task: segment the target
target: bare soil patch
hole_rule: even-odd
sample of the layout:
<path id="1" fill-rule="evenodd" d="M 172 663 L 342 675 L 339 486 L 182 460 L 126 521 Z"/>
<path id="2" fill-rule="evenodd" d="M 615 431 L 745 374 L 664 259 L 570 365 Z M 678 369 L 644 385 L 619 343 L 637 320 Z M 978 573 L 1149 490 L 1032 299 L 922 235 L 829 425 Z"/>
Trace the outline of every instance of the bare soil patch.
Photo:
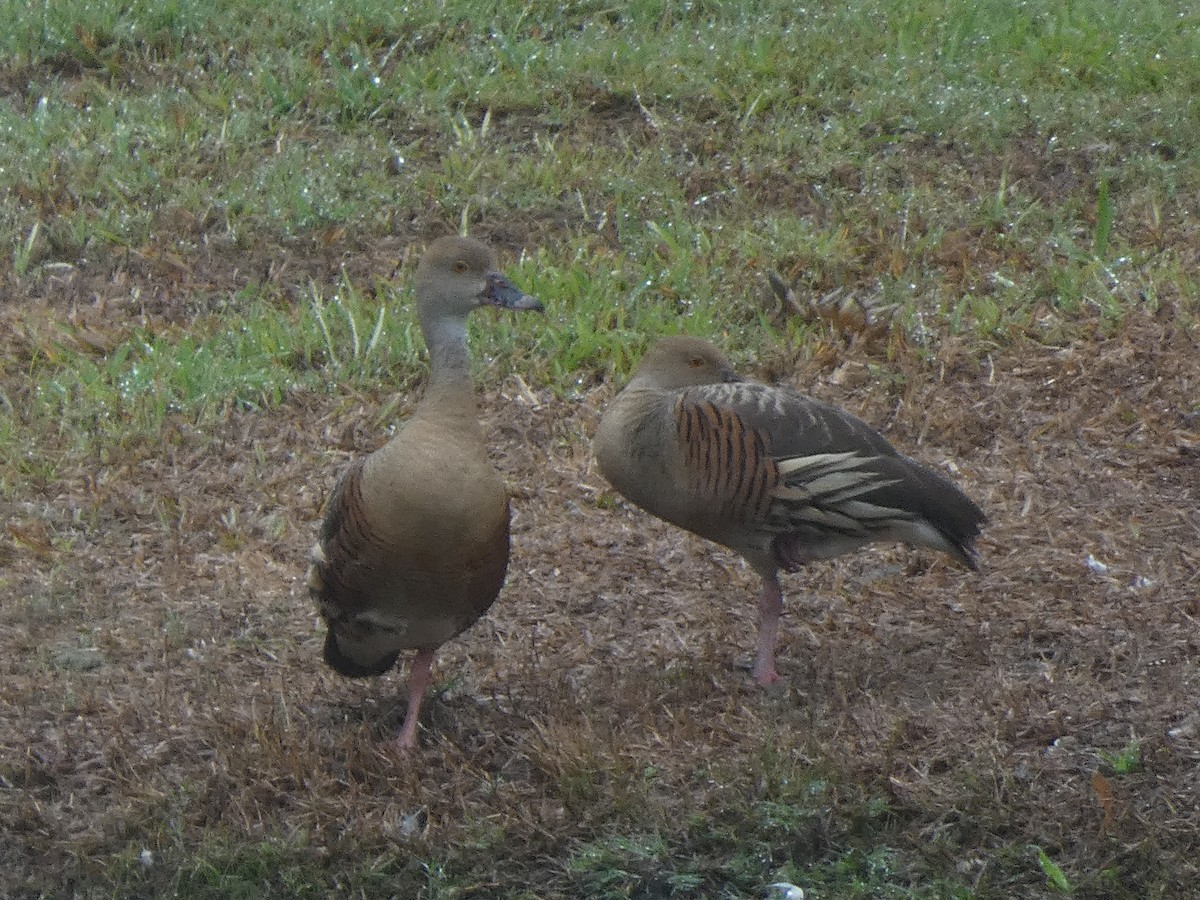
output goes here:
<path id="1" fill-rule="evenodd" d="M 425 878 L 415 860 L 477 845 L 492 856 L 492 881 L 468 896 L 490 896 L 525 884 L 545 896 L 569 896 L 577 882 L 565 862 L 578 844 L 641 815 L 663 830 L 693 812 L 735 807 L 766 752 L 807 760 L 890 801 L 898 842 L 938 870 L 975 884 L 983 897 L 1048 891 L 1034 867 L 1006 864 L 1006 848 L 1034 843 L 1084 878 L 1082 894 L 1103 896 L 1103 869 L 1120 871 L 1118 897 L 1150 887 L 1183 897 L 1200 876 L 1200 717 L 1195 710 L 1200 592 L 1200 354 L 1195 335 L 1162 318 L 1135 315 L 1121 332 L 1053 348 L 1025 340 L 978 361 L 948 341 L 932 365 L 906 354 L 879 380 L 879 360 L 852 346 L 807 361 L 764 360 L 790 382 L 860 413 L 909 453 L 949 468 L 990 515 L 977 578 L 925 554 L 883 547 L 789 578 L 778 691 L 756 690 L 746 670 L 753 649 L 756 579 L 730 554 L 617 503 L 592 464 L 587 442 L 609 387 L 570 403 L 511 383 L 481 400 L 496 460 L 515 492 L 514 553 L 508 585 L 491 614 L 439 654 L 440 692 L 427 708 L 420 754 L 400 761 L 380 748 L 404 713 L 400 675 L 366 683 L 343 680 L 321 666 L 319 627 L 301 580 L 322 497 L 350 452 L 367 452 L 384 439 L 374 417 L 387 392 L 359 398 L 297 397 L 267 415 L 232 411 L 211 431 L 178 422 L 154 445 L 132 446 L 1 507 L 0 562 L 6 597 L 0 612 L 0 885 L 5 895 L 93 893 L 144 848 L 155 856 L 138 889 L 152 894 L 212 828 L 250 840 L 300 834 L 318 858 L 410 848 L 415 861 L 396 878 Z M 1143 763 L 1133 772 L 1113 772 L 1110 756 L 1137 742 Z M 823 852 L 820 834 L 779 856 Z"/>

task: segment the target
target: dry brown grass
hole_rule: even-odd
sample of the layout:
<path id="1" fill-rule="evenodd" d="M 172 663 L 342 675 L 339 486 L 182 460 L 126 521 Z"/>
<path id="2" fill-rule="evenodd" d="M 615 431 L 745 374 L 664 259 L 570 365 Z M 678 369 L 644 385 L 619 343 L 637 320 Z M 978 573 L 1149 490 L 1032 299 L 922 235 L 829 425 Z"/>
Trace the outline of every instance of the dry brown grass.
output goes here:
<path id="1" fill-rule="evenodd" d="M 765 880 L 791 873 L 821 899 L 842 895 L 997 898 L 1055 896 L 1033 847 L 1064 868 L 1078 898 L 1185 898 L 1200 881 L 1200 715 L 1196 708 L 1200 539 L 1200 341 L 1194 273 L 1200 262 L 1185 3 L 1177 16 L 1128 4 L 1031 5 L 1018 16 L 986 4 L 817 4 L 803 14 L 783 4 L 567 4 L 280 4 L 270 10 L 230 3 L 207 22 L 200 4 L 41 3 L 15 12 L 0 72 L 9 152 L 0 207 L 0 429 L 17 426 L 0 472 L 0 897 L 759 897 Z M 750 296 L 769 271 L 797 289 L 792 302 L 764 307 L 782 335 L 754 370 L 857 411 L 914 456 L 945 466 L 990 513 L 978 577 L 931 555 L 882 547 L 790 577 L 776 689 L 750 683 L 757 580 L 736 557 L 618 502 L 593 467 L 587 444 L 611 384 L 563 401 L 534 383 L 493 385 L 482 406 L 495 458 L 515 491 L 514 552 L 508 585 L 490 615 L 440 653 L 417 754 L 402 760 L 382 748 L 404 715 L 402 671 L 371 683 L 339 679 L 320 664 L 321 629 L 301 582 L 322 499 L 347 457 L 379 445 L 397 384 L 292 395 L 259 411 L 168 415 L 161 434 L 112 433 L 97 450 L 67 424 L 30 421 L 37 378 L 70 353 L 103 362 L 142 333 L 166 341 L 219 333 L 247 299 L 289 310 L 308 303 L 310 279 L 329 297 L 342 277 L 369 292 L 410 248 L 463 222 L 510 258 L 528 248 L 586 282 L 613 256 L 633 261 L 604 305 L 685 301 L 688 285 L 711 293 L 748 330 L 763 311 Z M 615 342 L 591 357 L 588 387 L 612 370 Z M 925 315 L 938 341 L 922 347 L 905 316 Z M 666 278 L 711 241 L 696 278 Z M 715 19 L 712 52 L 694 52 Z M 327 184 L 323 209 L 302 197 Z M 441 66 L 443 47 L 466 66 Z"/>
<path id="2" fill-rule="evenodd" d="M 283 847 L 278 858 L 310 864 L 330 891 L 435 897 L 440 862 L 461 876 L 455 896 L 574 896 L 588 885 L 570 861 L 587 842 L 617 833 L 654 833 L 705 851 L 699 827 L 737 829 L 755 801 L 788 798 L 787 778 L 820 771 L 837 787 L 774 849 L 775 861 L 814 859 L 852 840 L 862 801 L 885 799 L 889 840 L 919 862 L 914 879 L 941 873 L 992 897 L 1049 890 L 1030 858 L 1014 866 L 1011 854 L 1037 844 L 1076 874 L 1081 895 L 1183 895 L 1200 875 L 1196 617 L 1200 594 L 1200 358 L 1195 337 L 1162 318 L 1135 315 L 1121 332 L 1054 348 L 1026 340 L 977 361 L 949 341 L 930 365 L 908 352 L 890 363 L 887 383 L 865 349 L 829 350 L 809 362 L 767 360 L 795 383 L 864 415 L 912 454 L 950 467 L 990 514 L 979 578 L 926 555 L 885 547 L 790 578 L 777 691 L 755 690 L 746 671 L 754 635 L 755 578 L 730 554 L 613 501 L 586 447 L 608 387 L 572 404 L 508 386 L 482 403 L 497 463 L 515 490 L 514 556 L 504 596 L 485 619 L 439 654 L 440 693 L 425 713 L 419 754 L 400 760 L 381 747 L 403 715 L 399 677 L 352 683 L 321 666 L 319 624 L 302 588 L 303 561 L 323 494 L 347 456 L 376 446 L 373 412 L 385 394 L 348 401 L 300 395 L 269 415 L 232 411 L 209 433 L 177 423 L 158 445 L 132 445 L 106 465 L 84 465 L 1 509 L 0 562 L 6 598 L 0 615 L 0 896 L 145 895 L 204 883 L 199 860 L 225 843 Z M 1116 773 L 1105 756 L 1139 743 L 1142 766 Z M 650 869 L 637 873 L 643 896 L 666 896 L 671 888 Z M 260 879 L 287 894 L 283 861 Z M 1116 867 L 1119 891 L 1100 873 Z"/>

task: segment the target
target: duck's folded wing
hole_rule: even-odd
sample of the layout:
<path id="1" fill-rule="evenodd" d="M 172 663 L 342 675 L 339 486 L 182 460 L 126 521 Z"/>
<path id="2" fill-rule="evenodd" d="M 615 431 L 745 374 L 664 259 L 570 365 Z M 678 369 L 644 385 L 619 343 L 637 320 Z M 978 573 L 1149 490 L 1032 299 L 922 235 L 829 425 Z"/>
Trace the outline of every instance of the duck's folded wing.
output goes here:
<path id="1" fill-rule="evenodd" d="M 775 533 L 780 564 L 791 567 L 877 537 L 893 538 L 944 550 L 964 564 L 973 567 L 972 544 L 984 519 L 982 511 L 945 476 L 900 454 L 874 429 L 849 413 L 792 391 L 753 383 L 729 383 L 697 387 L 681 392 L 674 409 L 677 439 L 688 486 L 714 515 L 743 523 L 743 527 Z"/>

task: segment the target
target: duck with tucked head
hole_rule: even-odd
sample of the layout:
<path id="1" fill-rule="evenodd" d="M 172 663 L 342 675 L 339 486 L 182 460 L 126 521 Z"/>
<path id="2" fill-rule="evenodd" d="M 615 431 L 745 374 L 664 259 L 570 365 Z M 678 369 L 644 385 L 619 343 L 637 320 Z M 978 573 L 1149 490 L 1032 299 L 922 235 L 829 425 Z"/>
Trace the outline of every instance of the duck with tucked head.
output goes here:
<path id="1" fill-rule="evenodd" d="M 653 515 L 738 552 L 762 578 L 759 631 L 754 676 L 763 686 L 779 680 L 774 657 L 783 600 L 778 571 L 795 572 L 811 561 L 838 556 L 871 542 L 894 541 L 941 550 L 966 568 L 976 569 L 973 545 L 985 520 L 982 510 L 945 476 L 899 453 L 873 428 L 849 413 L 786 388 L 742 380 L 713 344 L 689 336 L 661 339 L 644 357 L 627 385 L 605 412 L 593 443 L 600 470 L 621 495 Z"/>

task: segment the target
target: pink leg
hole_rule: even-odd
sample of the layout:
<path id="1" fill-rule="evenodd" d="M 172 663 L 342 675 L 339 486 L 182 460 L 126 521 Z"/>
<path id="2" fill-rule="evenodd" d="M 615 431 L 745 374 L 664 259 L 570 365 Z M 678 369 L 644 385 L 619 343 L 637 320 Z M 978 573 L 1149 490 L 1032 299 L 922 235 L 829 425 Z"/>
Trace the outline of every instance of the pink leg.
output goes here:
<path id="1" fill-rule="evenodd" d="M 431 680 L 431 671 L 434 654 L 433 650 L 420 650 L 411 664 L 409 683 L 409 701 L 405 719 L 395 743 L 400 750 L 409 750 L 415 748 L 419 713 L 425 693 Z"/>
<path id="2" fill-rule="evenodd" d="M 753 674 L 758 685 L 767 686 L 781 679 L 775 668 L 775 650 L 777 642 L 779 622 L 783 606 L 783 596 L 777 576 L 763 577 L 763 587 L 759 605 L 760 617 L 757 656 Z"/>

